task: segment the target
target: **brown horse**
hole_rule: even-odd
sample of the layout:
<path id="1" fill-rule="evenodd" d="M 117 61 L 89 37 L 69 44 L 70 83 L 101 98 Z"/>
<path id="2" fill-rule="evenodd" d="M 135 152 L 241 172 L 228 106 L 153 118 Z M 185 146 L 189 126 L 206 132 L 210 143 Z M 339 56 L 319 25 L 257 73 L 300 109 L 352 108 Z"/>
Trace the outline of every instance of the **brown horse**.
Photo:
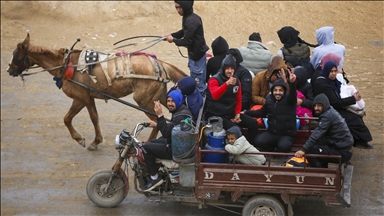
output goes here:
<path id="1" fill-rule="evenodd" d="M 78 62 L 81 50 L 72 50 L 68 59 L 68 49 L 62 48 L 58 50 L 54 50 L 39 46 L 34 45 L 30 43 L 30 37 L 28 33 L 24 41 L 18 44 L 13 54 L 12 60 L 7 69 L 9 75 L 14 76 L 22 75 L 22 72 L 36 65 L 41 67 L 48 71 L 51 75 L 62 78 L 62 91 L 69 97 L 73 99 L 72 105 L 64 118 L 64 122 L 68 129 L 73 139 L 85 148 L 85 138 L 79 133 L 75 129 L 72 124 L 72 119 L 86 106 L 94 127 L 95 133 L 95 138 L 88 148 L 88 150 L 97 150 L 97 146 L 103 142 L 103 138 L 100 127 L 98 113 L 95 104 L 95 98 L 100 99 L 109 99 L 109 98 L 74 83 L 67 79 L 67 74 L 75 81 L 111 96 L 115 98 L 120 98 L 128 95 L 134 92 L 133 99 L 137 102 L 138 106 L 152 112 L 154 108 L 153 101 L 158 100 L 166 107 L 167 79 L 176 83 L 181 78 L 188 75 L 173 65 L 157 59 L 157 65 L 163 72 L 157 75 L 160 81 L 153 79 L 156 68 L 147 55 L 130 55 L 130 60 L 126 57 L 124 61 L 122 58 L 109 58 L 105 61 L 108 65 L 108 70 L 103 70 L 102 65 L 100 61 L 95 64 L 92 70 L 92 77 L 86 72 L 81 72 L 77 70 Z M 127 63 L 132 70 L 134 76 L 116 77 L 116 71 L 126 71 Z M 74 67 L 73 75 L 66 73 L 66 66 L 63 62 L 71 62 Z M 158 131 L 157 129 L 153 129 L 148 140 L 156 138 Z M 155 120 L 156 116 L 145 113 L 151 120 Z M 67 70 L 71 71 L 71 66 L 67 66 Z"/>

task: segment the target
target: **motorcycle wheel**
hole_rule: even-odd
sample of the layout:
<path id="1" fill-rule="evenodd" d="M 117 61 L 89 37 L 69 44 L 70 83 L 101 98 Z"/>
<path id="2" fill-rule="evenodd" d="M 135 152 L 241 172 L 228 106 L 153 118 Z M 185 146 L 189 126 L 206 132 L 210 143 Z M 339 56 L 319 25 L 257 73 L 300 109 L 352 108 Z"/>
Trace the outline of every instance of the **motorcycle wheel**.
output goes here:
<path id="1" fill-rule="evenodd" d="M 109 208 L 114 207 L 120 204 L 124 199 L 124 181 L 120 178 L 117 177 L 113 179 L 109 188 L 108 191 L 103 193 L 104 190 L 107 185 L 112 172 L 111 170 L 100 170 L 91 176 L 87 184 L 86 190 L 89 198 L 93 203 L 100 207 Z"/>

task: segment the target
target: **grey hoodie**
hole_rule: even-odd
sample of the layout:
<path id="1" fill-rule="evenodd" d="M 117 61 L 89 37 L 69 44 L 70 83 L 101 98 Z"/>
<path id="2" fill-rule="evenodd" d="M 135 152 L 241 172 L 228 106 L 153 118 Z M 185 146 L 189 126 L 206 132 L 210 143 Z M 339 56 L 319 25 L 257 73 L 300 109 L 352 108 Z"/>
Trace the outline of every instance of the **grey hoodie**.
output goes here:
<path id="1" fill-rule="evenodd" d="M 338 55 L 341 59 L 339 64 L 338 69 L 342 69 L 343 67 L 344 58 L 345 54 L 346 51 L 344 46 L 339 44 L 335 44 L 334 41 L 334 28 L 330 26 L 326 26 L 316 30 L 316 38 L 319 45 L 319 46 L 314 49 L 313 48 L 312 55 L 310 61 L 310 62 L 314 67 L 315 70 L 320 64 L 322 57 L 329 53 L 334 53 Z"/>

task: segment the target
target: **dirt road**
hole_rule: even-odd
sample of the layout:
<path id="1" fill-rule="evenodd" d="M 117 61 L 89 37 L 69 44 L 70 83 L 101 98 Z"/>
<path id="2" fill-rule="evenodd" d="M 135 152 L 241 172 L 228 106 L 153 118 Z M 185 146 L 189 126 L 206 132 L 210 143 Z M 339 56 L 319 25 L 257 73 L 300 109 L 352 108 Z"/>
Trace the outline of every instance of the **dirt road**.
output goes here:
<path id="1" fill-rule="evenodd" d="M 6 67 L 17 44 L 25 38 L 26 32 L 30 32 L 32 43 L 54 49 L 68 48 L 80 37 L 82 42 L 76 47 L 86 46 L 96 50 L 110 50 L 113 43 L 127 37 L 139 35 L 162 35 L 178 30 L 181 26 L 181 18 L 176 12 L 172 1 L 166 2 L 115 1 L 73 2 L 1 1 L 1 215 L 187 215 L 232 215 L 221 210 L 212 208 L 199 210 L 195 207 L 183 206 L 177 203 L 158 204 L 150 202 L 132 190 L 122 204 L 112 209 L 102 209 L 95 206 L 87 197 L 85 187 L 90 175 L 97 170 L 110 168 L 115 161 L 116 155 L 113 144 L 114 136 L 124 128 L 131 129 L 139 121 L 147 119 L 143 113 L 114 101 L 96 101 L 105 142 L 94 152 L 88 151 L 72 140 L 63 122 L 63 118 L 71 104 L 71 99 L 66 97 L 56 86 L 49 73 L 41 73 L 27 77 L 24 83 L 18 78 L 10 77 L 6 72 Z M 352 208 L 328 207 L 320 200 L 300 198 L 294 206 L 295 215 L 384 215 L 384 179 L 383 86 L 384 79 L 383 20 L 384 2 L 348 2 L 344 1 L 328 3 L 322 2 L 212 2 L 196 1 L 194 9 L 203 19 L 208 46 L 219 35 L 224 36 L 232 48 L 246 45 L 249 34 L 255 31 L 260 32 L 264 43 L 272 40 L 277 46 L 270 45 L 270 49 L 274 54 L 282 46 L 275 31 L 286 25 L 291 25 L 301 31 L 300 36 L 308 42 L 315 43 L 315 30 L 323 26 L 330 25 L 336 27 L 335 40 L 347 48 L 344 66 L 350 80 L 361 92 L 366 103 L 367 116 L 363 118 L 375 139 L 370 143 L 376 147 L 372 150 L 355 149 L 351 162 L 355 165 L 352 184 Z M 163 42 L 146 51 L 156 53 L 159 58 L 173 64 L 187 72 L 187 60 L 182 58 L 174 45 Z M 86 138 L 87 144 L 94 138 L 93 127 L 86 110 L 82 110 L 75 118 L 73 124 Z M 132 95 L 121 99 L 133 102 Z M 143 132 L 140 137 L 144 140 L 148 133 Z"/>

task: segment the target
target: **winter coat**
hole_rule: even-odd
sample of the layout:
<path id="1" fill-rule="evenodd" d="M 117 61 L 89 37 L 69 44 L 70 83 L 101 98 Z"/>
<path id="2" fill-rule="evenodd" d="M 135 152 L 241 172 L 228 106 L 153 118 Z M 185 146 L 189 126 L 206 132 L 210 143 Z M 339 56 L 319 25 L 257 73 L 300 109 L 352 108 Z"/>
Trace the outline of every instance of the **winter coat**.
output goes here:
<path id="1" fill-rule="evenodd" d="M 189 58 L 193 60 L 193 61 L 197 61 L 201 59 L 206 53 L 209 48 L 206 43 L 204 36 L 203 24 L 200 16 L 199 16 L 193 12 L 193 1 L 177 1 L 178 5 L 179 3 L 182 8 L 184 13 L 182 20 L 182 29 L 178 31 L 171 34 L 173 38 L 174 36 L 173 42 L 178 46 L 182 46 L 187 47 L 188 53 Z"/>
<path id="2" fill-rule="evenodd" d="M 314 99 L 313 104 L 318 103 L 323 104 L 323 111 L 319 117 L 319 121 L 318 125 L 303 146 L 302 149 L 305 153 L 309 151 L 320 139 L 326 139 L 326 142 L 329 146 L 339 150 L 349 150 L 352 146 L 354 141 L 352 135 L 349 130 L 347 124 L 342 116 L 331 106 L 327 97 L 325 94 L 318 94 Z"/>
<path id="3" fill-rule="evenodd" d="M 260 42 L 256 41 L 248 41 L 248 46 L 246 47 L 243 46 L 239 48 L 239 50 L 243 58 L 243 62 L 239 63 L 243 66 L 256 75 L 257 74 L 262 71 L 266 70 L 271 63 L 273 56 L 272 52 L 270 52 L 266 46 Z"/>
<path id="4" fill-rule="evenodd" d="M 183 104 L 181 104 L 176 110 L 172 112 L 171 122 L 167 123 L 164 117 L 165 116 L 158 117 L 157 120 L 157 129 L 161 132 L 162 136 L 162 137 L 167 138 L 167 143 L 171 143 L 171 136 L 173 127 L 179 124 L 183 120 L 187 118 L 192 118 L 192 115 L 189 109 Z"/>
<path id="5" fill-rule="evenodd" d="M 242 102 L 242 96 L 241 85 L 238 77 L 235 85 L 227 85 L 226 82 L 228 79 L 224 72 L 224 67 L 230 66 L 236 69 L 236 63 L 231 55 L 229 55 L 222 61 L 222 67 L 221 71 L 209 79 L 208 88 L 206 100 L 206 104 L 205 108 L 207 113 L 212 114 L 216 116 L 224 116 L 228 118 L 233 118 L 236 114 L 240 114 L 241 110 Z"/>
<path id="6" fill-rule="evenodd" d="M 314 66 L 315 70 L 320 64 L 322 57 L 329 53 L 334 53 L 338 55 L 341 59 L 339 64 L 337 68 L 342 70 L 343 66 L 344 58 L 346 50 L 344 46 L 339 44 L 335 44 L 334 41 L 334 28 L 330 26 L 326 26 L 316 30 L 316 38 L 319 45 L 319 46 L 313 49 L 311 58 L 310 63 Z"/>
<path id="7" fill-rule="evenodd" d="M 223 37 L 220 36 L 214 40 L 211 45 L 212 50 L 214 57 L 210 58 L 207 62 L 206 79 L 207 83 L 209 79 L 209 78 L 214 75 L 221 69 L 221 65 L 223 60 L 226 56 L 226 54 L 229 48 L 229 46 L 227 42 Z"/>
<path id="8" fill-rule="evenodd" d="M 259 73 L 255 76 L 252 82 L 252 96 L 251 94 L 253 105 L 262 105 L 264 104 L 266 100 L 266 96 L 270 93 L 270 79 L 272 75 L 274 70 L 280 70 L 282 67 L 287 73 L 288 69 L 283 59 L 279 56 L 274 56 L 276 57 L 273 57 L 272 61 L 267 70 Z"/>
<path id="9" fill-rule="evenodd" d="M 251 75 L 249 70 L 242 66 L 241 64 L 243 60 L 242 56 L 239 50 L 235 48 L 228 49 L 228 53 L 235 57 L 236 59 L 236 69 L 234 74 L 239 78 L 241 84 L 242 94 L 242 110 L 249 109 L 250 109 L 251 100 L 252 80 L 252 75 Z"/>
<path id="10" fill-rule="evenodd" d="M 291 91 L 287 92 L 286 84 L 282 78 L 278 78 L 273 84 L 271 88 L 271 94 L 267 95 L 266 102 L 260 110 L 248 110 L 243 113 L 253 117 L 267 117 L 269 126 L 267 130 L 272 134 L 293 136 L 297 133 L 296 124 L 296 113 L 297 99 L 296 88 L 295 83 L 289 83 Z M 280 100 L 276 100 L 272 93 L 274 86 L 283 86 L 285 92 L 283 96 Z"/>
<path id="11" fill-rule="evenodd" d="M 266 162 L 266 158 L 262 155 L 250 154 L 241 154 L 244 153 L 255 153 L 259 152 L 255 147 L 248 142 L 246 138 L 242 135 L 240 130 L 239 127 L 235 126 L 230 128 L 225 132 L 235 134 L 237 138 L 233 145 L 231 144 L 226 144 L 225 149 L 227 151 L 232 154 L 236 155 L 235 157 L 236 161 L 238 161 L 244 164 L 248 164 L 261 165 L 265 163 Z"/>
<path id="12" fill-rule="evenodd" d="M 308 82 L 306 78 L 306 73 L 305 68 L 304 68 L 300 66 L 294 68 L 294 72 L 296 76 L 297 87 L 296 87 L 305 97 L 305 99 L 303 99 L 303 103 L 300 105 L 307 108 L 312 109 L 312 104 L 314 96 L 313 94 L 313 90 L 311 84 L 309 83 Z"/>
<path id="13" fill-rule="evenodd" d="M 203 98 L 199 92 L 196 87 L 196 83 L 192 77 L 188 76 L 184 77 L 178 81 L 178 86 L 185 98 L 184 103 L 190 110 L 193 116 L 193 120 L 196 121 L 198 117 L 199 113 L 200 110 L 203 104 Z"/>

